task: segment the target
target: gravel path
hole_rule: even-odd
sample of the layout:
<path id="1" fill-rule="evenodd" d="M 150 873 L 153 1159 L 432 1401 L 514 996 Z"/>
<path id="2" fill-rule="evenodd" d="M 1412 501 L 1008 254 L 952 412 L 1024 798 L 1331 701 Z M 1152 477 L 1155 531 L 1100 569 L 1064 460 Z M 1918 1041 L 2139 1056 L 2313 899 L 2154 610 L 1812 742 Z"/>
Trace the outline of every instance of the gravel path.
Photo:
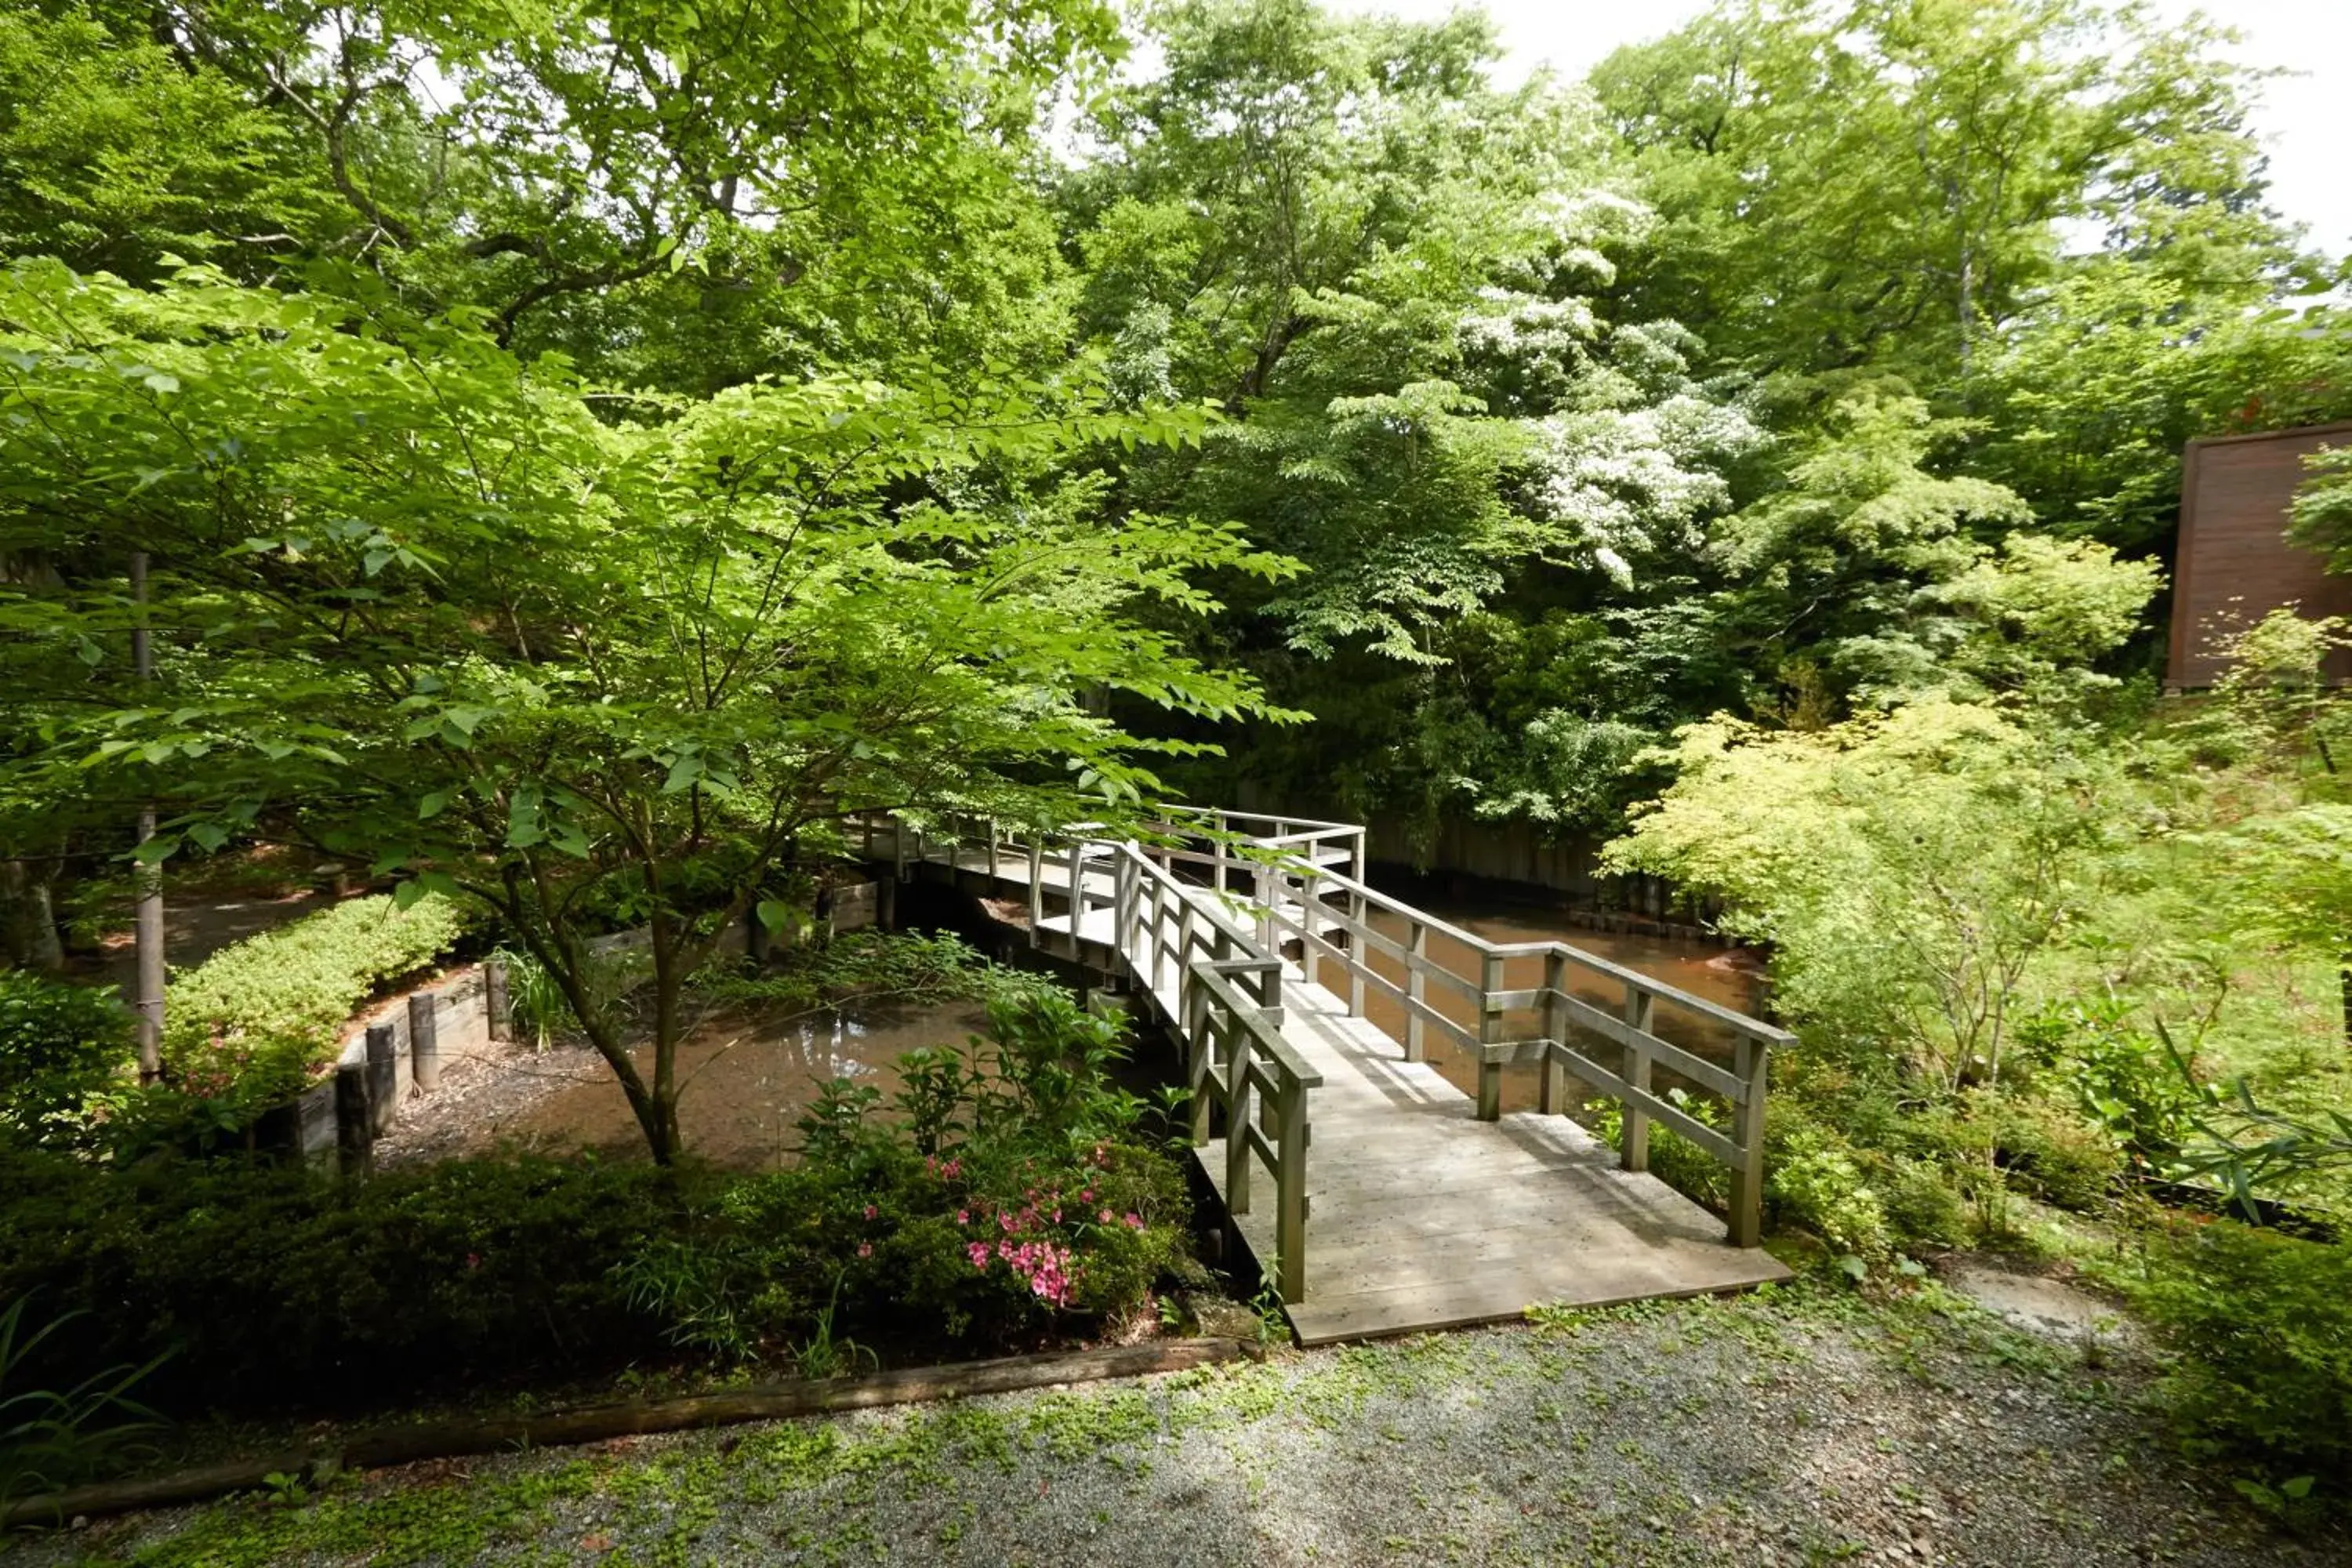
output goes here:
<path id="1" fill-rule="evenodd" d="M 1811 1285 L 1728 1303 L 1695 1303 L 1321 1352 L 1175 1377 L 433 1467 L 344 1481 L 320 1496 L 104 1524 L 19 1549 L 26 1563 L 467 1563 L 1118 1564 L 1488 1563 L 1563 1564 L 1896 1563 L 2093 1568 L 2104 1564 L 2344 1564 L 2352 1542 L 2325 1531 L 2279 1534 L 2235 1497 L 2224 1474 L 2190 1468 L 2145 1406 L 2147 1369 L 2017 1332 L 1948 1297 L 1884 1308 Z"/>

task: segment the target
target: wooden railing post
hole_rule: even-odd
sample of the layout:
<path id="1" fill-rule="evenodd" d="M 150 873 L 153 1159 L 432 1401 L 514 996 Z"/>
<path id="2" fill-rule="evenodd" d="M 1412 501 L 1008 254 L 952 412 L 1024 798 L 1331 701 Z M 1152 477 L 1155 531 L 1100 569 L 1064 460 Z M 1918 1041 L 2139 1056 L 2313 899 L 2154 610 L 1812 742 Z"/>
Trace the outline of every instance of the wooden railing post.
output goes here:
<path id="1" fill-rule="evenodd" d="M 1134 922 L 1136 889 L 1136 860 L 1124 853 L 1116 855 L 1114 865 L 1112 909 L 1112 947 L 1133 965 L 1133 959 L 1129 945 Z"/>
<path id="2" fill-rule="evenodd" d="M 1043 834 L 1034 833 L 1027 845 L 1028 901 L 1030 920 L 1029 943 L 1034 947 L 1039 944 L 1045 906 L 1043 876 L 1045 862 Z"/>
<path id="3" fill-rule="evenodd" d="M 1539 1108 L 1543 1114 L 1566 1114 L 1569 1110 L 1564 1064 L 1555 1049 L 1567 1044 L 1566 956 L 1557 946 L 1546 954 L 1543 1012 L 1543 1033 L 1549 1043 L 1542 1071 Z"/>
<path id="4" fill-rule="evenodd" d="M 1259 948 L 1264 952 L 1278 957 L 1280 951 L 1276 921 L 1282 895 L 1282 878 L 1262 862 L 1254 866 L 1251 871 L 1254 900 L 1257 906 L 1257 932 Z"/>
<path id="5" fill-rule="evenodd" d="M 1190 1138 L 1195 1146 L 1205 1145 L 1211 1135 L 1211 1104 L 1206 1081 L 1213 1058 L 1209 1037 L 1208 1012 L 1210 1004 L 1209 988 L 1199 976 L 1188 971 L 1183 1000 L 1185 1023 L 1183 1039 L 1187 1053 L 1187 1079 Z"/>
<path id="6" fill-rule="evenodd" d="M 1309 984 L 1318 984 L 1319 965 L 1318 947 L 1322 939 L 1320 913 L 1322 908 L 1319 884 L 1320 868 L 1314 864 L 1310 846 L 1307 868 L 1301 878 L 1300 923 L 1307 935 L 1302 943 L 1302 965 L 1306 980 Z"/>
<path id="7" fill-rule="evenodd" d="M 1503 989 L 1504 965 L 1501 956 L 1488 952 L 1482 959 L 1479 1038 L 1483 1048 L 1501 1042 L 1504 1019 L 1498 997 Z M 1500 1120 L 1502 1065 L 1482 1048 L 1478 1070 L 1477 1120 L 1492 1122 Z"/>
<path id="8" fill-rule="evenodd" d="M 1285 1303 L 1301 1302 L 1306 1297 L 1306 1232 L 1308 1208 L 1306 1186 L 1307 1125 L 1306 1090 L 1286 1073 L 1282 1074 L 1276 1139 L 1277 1215 L 1276 1218 L 1277 1289 Z"/>
<path id="9" fill-rule="evenodd" d="M 1247 1131 L 1253 1119 L 1249 1069 L 1253 1055 L 1253 1035 L 1238 1016 L 1220 1007 L 1220 1022 L 1228 1032 L 1225 1143 L 1226 1147 L 1226 1205 L 1229 1214 L 1238 1215 L 1249 1212 L 1250 1150 Z"/>
<path id="10" fill-rule="evenodd" d="M 1355 882 L 1347 894 L 1350 928 L 1347 933 L 1348 942 L 1349 985 L 1349 1016 L 1362 1018 L 1365 1009 L 1365 972 L 1369 963 L 1370 949 L 1360 934 L 1368 923 L 1369 909 L 1362 892 L 1359 868 Z"/>
<path id="11" fill-rule="evenodd" d="M 1165 884 L 1158 878 L 1150 879 L 1149 925 L 1144 937 L 1145 948 L 1150 963 L 1150 984 L 1155 994 L 1163 982 L 1167 952 L 1164 927 L 1168 924 Z"/>
<path id="12" fill-rule="evenodd" d="M 1735 1054 L 1735 1073 L 1741 1082 L 1742 1098 L 1735 1111 L 1733 1139 L 1740 1158 L 1731 1173 L 1729 1198 L 1729 1241 L 1743 1249 L 1759 1245 L 1762 1205 L 1766 1093 L 1769 1050 L 1766 1044 L 1743 1035 L 1738 1039 Z"/>
<path id="13" fill-rule="evenodd" d="M 1427 960 L 1428 931 L 1424 922 L 1414 919 L 1409 922 L 1405 1018 L 1404 1061 L 1418 1062 L 1425 1059 L 1424 1023 L 1420 1010 L 1427 999 L 1425 976 L 1416 961 Z"/>
<path id="14" fill-rule="evenodd" d="M 1646 1171 L 1648 1165 L 1650 1117 L 1630 1100 L 1622 1107 L 1621 1150 L 1621 1166 L 1630 1172 Z M 1646 1095 L 1652 1088 L 1652 1057 L 1647 1047 L 1637 1040 L 1625 1046 L 1624 1078 L 1631 1088 Z M 1624 1021 L 1634 1030 L 1646 1035 L 1652 1027 L 1653 1000 L 1649 992 L 1629 984 L 1623 1011 Z"/>

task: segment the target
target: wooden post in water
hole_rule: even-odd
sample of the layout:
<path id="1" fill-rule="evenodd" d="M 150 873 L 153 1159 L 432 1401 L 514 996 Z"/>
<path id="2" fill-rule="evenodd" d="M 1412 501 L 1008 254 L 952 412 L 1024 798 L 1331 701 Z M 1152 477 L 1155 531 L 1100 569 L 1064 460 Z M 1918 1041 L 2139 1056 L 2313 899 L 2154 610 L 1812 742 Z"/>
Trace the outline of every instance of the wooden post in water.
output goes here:
<path id="1" fill-rule="evenodd" d="M 1482 957 L 1479 1037 L 1482 1047 L 1478 1069 L 1477 1120 L 1490 1122 L 1499 1121 L 1503 1066 L 1484 1048 L 1501 1042 L 1505 1017 L 1498 998 L 1503 989 L 1504 963 L 1500 956 L 1490 952 Z"/>
<path id="2" fill-rule="evenodd" d="M 488 1037 L 493 1042 L 510 1041 L 512 1032 L 509 966 L 504 961 L 494 959 L 485 963 L 483 971 Z"/>
<path id="3" fill-rule="evenodd" d="M 1621 1167 L 1633 1173 L 1648 1169 L 1650 1120 L 1647 1112 L 1629 1099 L 1622 1106 L 1621 1152 Z M 1646 1095 L 1652 1088 L 1652 1058 L 1649 1050 L 1637 1037 L 1625 1046 L 1624 1077 L 1631 1089 Z M 1651 1030 L 1654 1000 L 1648 992 L 1629 983 L 1623 1010 L 1624 1021 L 1634 1030 L 1645 1035 Z"/>
<path id="4" fill-rule="evenodd" d="M 415 1089 L 428 1094 L 437 1088 L 441 1061 L 437 1040 L 437 996 L 430 992 L 413 994 L 407 1004 L 411 1047 L 411 1075 Z"/>
<path id="5" fill-rule="evenodd" d="M 1550 1044 L 1544 1059 L 1540 1088 L 1539 1110 L 1545 1114 L 1566 1114 L 1569 1109 L 1565 1068 L 1558 1051 L 1567 1045 L 1566 956 L 1557 945 L 1545 955 L 1544 1036 Z"/>

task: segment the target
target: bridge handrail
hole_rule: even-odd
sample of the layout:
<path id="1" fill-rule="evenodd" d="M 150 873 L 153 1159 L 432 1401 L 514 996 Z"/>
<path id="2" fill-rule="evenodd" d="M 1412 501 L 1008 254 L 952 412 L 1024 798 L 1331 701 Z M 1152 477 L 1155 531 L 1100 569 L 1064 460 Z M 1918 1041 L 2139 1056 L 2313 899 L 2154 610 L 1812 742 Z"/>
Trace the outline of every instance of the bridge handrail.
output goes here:
<path id="1" fill-rule="evenodd" d="M 1372 888 L 1362 879 L 1365 832 L 1360 826 L 1205 807 L 1161 807 L 1161 816 L 1205 823 L 1205 831 L 1171 819 L 1160 825 L 1170 836 L 1211 839 L 1211 848 L 1089 836 L 1098 825 L 1084 825 L 1056 855 L 1035 839 L 1025 843 L 1034 931 L 1043 917 L 1045 868 L 1057 860 L 1066 872 L 1074 949 L 1087 910 L 1111 907 L 1116 947 L 1155 994 L 1168 983 L 1171 960 L 1181 1008 L 1205 1007 L 1228 1037 L 1237 1028 L 1248 1036 L 1247 1058 L 1273 1063 L 1254 1083 L 1268 1106 L 1286 1106 L 1295 1093 L 1303 1127 L 1307 1065 L 1280 1037 L 1278 1008 L 1264 990 L 1257 1005 L 1224 1003 L 1217 987 L 1233 984 L 1215 965 L 1235 964 L 1277 986 L 1284 938 L 1297 939 L 1305 979 L 1319 985 L 1324 963 L 1340 966 L 1349 1014 L 1362 1016 L 1368 986 L 1397 998 L 1405 1012 L 1405 1059 L 1424 1060 L 1428 1029 L 1472 1054 L 1478 1065 L 1477 1115 L 1499 1118 L 1503 1066 L 1525 1059 L 1541 1064 L 1540 1110 L 1566 1113 L 1570 1077 L 1615 1100 L 1621 1110 L 1620 1162 L 1629 1170 L 1647 1169 L 1651 1125 L 1664 1125 L 1730 1168 L 1730 1240 L 1752 1247 L 1760 1235 L 1764 1112 L 1770 1051 L 1794 1038 L 1785 1030 L 1563 942 L 1496 943 Z M 1653 1024 L 1660 1003 L 1717 1025 L 1734 1037 L 1729 1068 L 1659 1036 Z M 1229 1162 L 1257 1152 L 1280 1183 L 1294 1163 L 1303 1183 L 1304 1155 L 1286 1162 L 1283 1144 L 1245 1125 L 1236 1138 L 1228 1121 Z M 1662 1068 L 1718 1100 L 1729 1113 L 1716 1126 L 1653 1089 L 1653 1070 Z M 1570 990 L 1570 971 L 1615 984 L 1622 1001 L 1613 1013 Z M 1475 1005 L 1475 1031 L 1429 1003 L 1432 980 Z M 1429 953 L 1432 934 L 1461 946 L 1477 970 L 1461 974 Z M 1514 959 L 1543 963 L 1542 985 L 1507 987 L 1505 966 Z M 1532 1008 L 1542 1017 L 1541 1034 L 1506 1038 L 1507 1015 Z M 1248 879 L 1255 931 L 1234 917 L 1234 877 Z M 1348 870 L 1297 849 L 1345 840 Z M 1213 868 L 1213 889 L 1177 878 L 1177 863 Z M 1089 888 L 1083 867 L 1108 858 L 1114 887 Z M 1583 1037 L 1599 1036 L 1620 1052 L 1613 1068 L 1594 1058 Z M 992 821 L 984 823 L 989 870 L 997 872 L 996 847 L 1008 842 Z M 1370 955 L 1383 952 L 1403 967 L 1402 983 L 1371 966 Z M 1403 941 L 1372 924 L 1375 910 L 1403 921 Z M 1300 1244 L 1283 1252 L 1303 1260 L 1304 1188 L 1294 1221 Z"/>
<path id="2" fill-rule="evenodd" d="M 1285 1302 L 1301 1301 L 1306 1296 L 1307 1158 L 1309 1144 L 1308 1092 L 1323 1080 L 1281 1036 L 1278 1014 L 1251 1001 L 1234 983 L 1241 973 L 1256 974 L 1266 988 L 1279 987 L 1279 958 L 1194 962 L 1186 969 L 1182 994 L 1181 1036 L 1187 1048 L 1187 1082 L 1192 1093 L 1191 1133 L 1196 1147 L 1211 1141 L 1213 1109 L 1223 1111 L 1225 1143 L 1224 1204 L 1234 1215 L 1251 1211 L 1251 1157 L 1264 1163 L 1276 1187 L 1275 1284 Z"/>
<path id="3" fill-rule="evenodd" d="M 1262 917 L 1274 930 L 1298 938 L 1306 979 L 1319 984 L 1321 963 L 1338 963 L 1345 973 L 1350 1014 L 1361 1016 L 1367 984 L 1397 998 L 1406 1013 L 1405 1058 L 1423 1060 L 1429 1027 L 1475 1056 L 1479 1067 L 1477 1116 L 1499 1119 L 1503 1066 L 1530 1058 L 1542 1064 L 1539 1110 L 1566 1114 L 1570 1077 L 1615 1100 L 1621 1110 L 1620 1163 L 1630 1171 L 1647 1170 L 1651 1124 L 1665 1125 L 1727 1166 L 1730 1173 L 1729 1231 L 1734 1245 L 1751 1247 L 1760 1238 L 1764 1111 L 1770 1050 L 1793 1039 L 1788 1032 L 1563 942 L 1495 943 L 1429 915 L 1341 873 L 1310 866 L 1282 868 L 1263 886 Z M 1727 1026 L 1735 1037 L 1729 1069 L 1655 1034 L 1652 1024 L 1660 1001 Z M 1662 1067 L 1721 1100 L 1727 1110 L 1728 1131 L 1710 1125 L 1652 1088 L 1653 1068 Z M 1616 982 L 1622 989 L 1622 1008 L 1615 1016 L 1569 990 L 1570 967 Z M 1433 978 L 1475 1003 L 1478 1020 L 1475 1035 L 1429 1004 L 1425 985 Z M 1434 931 L 1465 946 L 1479 968 L 1475 981 L 1430 957 L 1426 943 Z M 1504 965 L 1512 958 L 1541 958 L 1546 967 L 1542 986 L 1507 988 Z M 1541 1012 L 1543 1033 L 1528 1038 L 1505 1038 L 1506 1015 L 1530 1007 Z M 1595 1060 L 1576 1038 L 1579 1029 L 1609 1039 L 1622 1054 L 1616 1071 Z M 1388 910 L 1406 922 L 1403 942 L 1370 925 L 1367 909 Z M 1405 969 L 1402 984 L 1371 966 L 1368 954 L 1384 952 Z"/>
<path id="4" fill-rule="evenodd" d="M 1264 1165 L 1276 1187 L 1275 1285 L 1285 1302 L 1305 1300 L 1308 1096 L 1324 1079 L 1281 1033 L 1283 959 L 1259 947 L 1255 926 L 1231 917 L 1227 894 L 1181 881 L 1163 858 L 1185 852 L 1092 835 L 1092 823 L 1053 836 L 1008 837 L 994 819 L 950 813 L 932 828 L 913 830 L 914 858 L 924 862 L 939 842 L 949 868 L 965 870 L 965 846 L 980 847 L 982 869 L 993 879 L 1004 875 L 999 852 L 1009 849 L 1025 858 L 1033 933 L 1041 930 L 1048 867 L 1062 869 L 1075 954 L 1089 910 L 1110 909 L 1112 944 L 1147 995 L 1160 998 L 1172 960 L 1176 1002 L 1171 1018 L 1185 1053 L 1187 1084 L 1192 1095 L 1189 1130 L 1196 1146 L 1211 1142 L 1213 1111 L 1222 1113 L 1225 1143 L 1225 1206 L 1234 1215 L 1250 1212 L 1253 1157 Z M 1108 889 L 1088 884 L 1088 868 L 1107 863 L 1112 878 Z M 904 867 L 907 834 L 893 843 Z"/>

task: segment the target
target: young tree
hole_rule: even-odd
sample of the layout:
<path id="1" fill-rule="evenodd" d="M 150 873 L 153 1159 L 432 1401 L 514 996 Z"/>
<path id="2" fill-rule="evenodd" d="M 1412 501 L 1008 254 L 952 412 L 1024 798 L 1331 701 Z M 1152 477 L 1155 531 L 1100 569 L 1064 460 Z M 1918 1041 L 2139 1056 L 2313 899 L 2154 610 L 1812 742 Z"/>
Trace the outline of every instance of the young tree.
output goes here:
<path id="1" fill-rule="evenodd" d="M 1690 727 L 1678 740 L 1675 780 L 1605 854 L 1613 868 L 1651 872 L 1727 900 L 1726 928 L 1772 946 L 1777 995 L 1791 1017 L 1820 1026 L 1827 1041 L 1898 1050 L 1921 1082 L 1940 1096 L 1997 1079 L 2014 1023 L 2012 1008 L 2027 968 L 2059 938 L 2091 890 L 2097 843 L 2108 828 L 2096 806 L 2104 763 L 2074 736 L 2032 730 L 1980 706 L 1932 700 L 1818 731 L 1765 731 L 1725 721 Z"/>
<path id="2" fill-rule="evenodd" d="M 8 763 L 0 790 L 17 799 L 159 800 L 168 818 L 156 854 L 251 834 L 300 843 L 404 885 L 472 896 L 546 964 L 626 1093 L 657 1160 L 678 1152 L 675 1059 L 684 983 L 750 911 L 779 918 L 780 860 L 824 848 L 851 813 L 959 804 L 1042 826 L 1119 810 L 1154 784 L 1141 755 L 1188 747 L 1122 730 L 1084 700 L 1103 687 L 1200 721 L 1267 710 L 1252 684 L 1187 658 L 1172 627 L 1214 606 L 1190 581 L 1200 571 L 1279 575 L 1285 566 L 1223 530 L 1109 510 L 1085 458 L 1108 441 L 1197 441 L 1202 412 L 1093 413 L 1085 377 L 976 400 L 933 385 L 835 379 L 740 386 L 709 400 L 620 399 L 607 423 L 562 365 L 517 360 L 472 317 L 394 332 L 347 303 L 246 288 L 193 268 L 152 292 L 33 262 L 0 277 L 0 549 L 36 547 L 65 567 L 56 584 L 0 586 L 0 616 L 28 680 L 9 700 L 39 740 Z M 650 928 L 651 1030 L 643 1058 L 594 984 L 589 935 L 617 921 Z M 162 700 L 136 700 L 113 676 L 129 609 L 114 572 L 131 549 L 151 552 Z"/>

